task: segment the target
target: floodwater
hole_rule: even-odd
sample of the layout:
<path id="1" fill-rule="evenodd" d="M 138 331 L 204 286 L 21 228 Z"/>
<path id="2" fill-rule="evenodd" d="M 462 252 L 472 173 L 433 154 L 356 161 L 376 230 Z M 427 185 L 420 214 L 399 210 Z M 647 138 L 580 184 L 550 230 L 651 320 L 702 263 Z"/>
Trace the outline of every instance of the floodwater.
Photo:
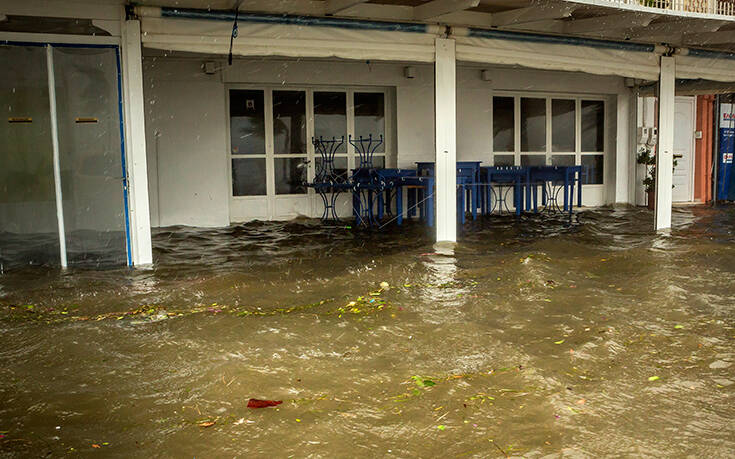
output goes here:
<path id="1" fill-rule="evenodd" d="M 433 247 L 429 231 L 415 223 L 377 233 L 344 228 L 326 228 L 315 222 L 257 223 L 212 230 L 165 228 L 154 233 L 156 267 L 149 270 L 57 270 L 38 267 L 7 272 L 0 276 L 0 454 L 4 456 L 219 457 L 599 457 L 734 457 L 735 443 L 735 208 L 675 208 L 671 235 L 651 234 L 652 214 L 644 209 L 608 209 L 580 212 L 570 221 L 548 217 L 488 218 L 467 224 L 457 247 Z M 283 400 L 276 408 L 249 409 L 249 398 Z"/>

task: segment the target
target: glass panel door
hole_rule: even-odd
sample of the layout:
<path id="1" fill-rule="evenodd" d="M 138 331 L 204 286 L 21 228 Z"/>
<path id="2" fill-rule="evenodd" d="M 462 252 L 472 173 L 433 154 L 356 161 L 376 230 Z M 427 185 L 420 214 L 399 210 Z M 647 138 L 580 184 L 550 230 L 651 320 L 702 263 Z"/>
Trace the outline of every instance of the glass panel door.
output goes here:
<path id="1" fill-rule="evenodd" d="M 70 265 L 124 264 L 127 258 L 124 192 L 116 50 L 111 48 L 54 48 L 53 57 L 56 89 L 63 210 L 68 261 Z"/>
<path id="2" fill-rule="evenodd" d="M 46 50 L 39 46 L 16 46 L 0 45 L 0 110 L 2 114 L 0 121 L 0 267 L 5 268 L 19 265 L 36 264 L 58 265 L 60 261 L 59 248 L 59 239 L 53 169 L 53 155 L 51 139 Z"/>
<path id="3" fill-rule="evenodd" d="M 306 194 L 307 190 L 306 185 L 308 167 L 306 129 L 306 91 L 280 91 L 274 90 L 272 94 L 273 106 L 274 167 L 275 192 L 277 195 Z"/>

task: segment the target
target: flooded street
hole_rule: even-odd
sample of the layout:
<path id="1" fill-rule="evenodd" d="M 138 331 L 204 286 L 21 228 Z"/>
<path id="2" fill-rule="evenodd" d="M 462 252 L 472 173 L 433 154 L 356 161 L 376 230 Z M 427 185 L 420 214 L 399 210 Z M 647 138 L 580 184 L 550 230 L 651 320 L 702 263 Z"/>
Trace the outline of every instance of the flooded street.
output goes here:
<path id="1" fill-rule="evenodd" d="M 559 457 L 633 456 L 638 457 L 733 457 L 735 442 L 735 208 L 675 208 L 671 236 L 651 234 L 652 213 L 637 209 L 604 209 L 577 213 L 571 222 L 546 216 L 486 218 L 467 224 L 455 249 L 433 246 L 430 230 L 416 223 L 378 233 L 320 226 L 319 222 L 261 222 L 221 229 L 166 228 L 154 231 L 155 269 L 69 270 L 26 268 L 0 274 L 0 453 L 9 457 L 84 456 L 101 453 L 114 457 Z M 284 401 L 277 408 L 249 409 L 249 398 Z"/>

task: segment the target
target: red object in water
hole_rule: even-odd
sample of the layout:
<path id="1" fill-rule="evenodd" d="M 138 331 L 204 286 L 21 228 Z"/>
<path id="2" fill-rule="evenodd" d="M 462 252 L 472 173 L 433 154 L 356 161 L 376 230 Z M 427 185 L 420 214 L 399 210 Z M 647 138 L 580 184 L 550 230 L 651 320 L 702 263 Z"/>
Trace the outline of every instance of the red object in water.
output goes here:
<path id="1" fill-rule="evenodd" d="M 279 405 L 284 402 L 280 401 L 270 400 L 262 400 L 250 398 L 246 407 L 251 408 L 262 408 L 271 407 Z"/>

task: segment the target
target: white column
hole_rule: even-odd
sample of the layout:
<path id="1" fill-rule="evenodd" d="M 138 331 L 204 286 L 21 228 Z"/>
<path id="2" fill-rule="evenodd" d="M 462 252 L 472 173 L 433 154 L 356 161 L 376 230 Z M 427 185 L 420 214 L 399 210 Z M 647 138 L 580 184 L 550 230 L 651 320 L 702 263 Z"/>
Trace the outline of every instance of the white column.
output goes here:
<path id="1" fill-rule="evenodd" d="M 48 86 L 50 117 L 50 127 L 52 140 L 53 168 L 55 191 L 55 200 L 56 204 L 60 254 L 60 264 L 62 268 L 67 268 L 68 264 L 67 259 L 67 252 L 65 234 L 65 223 L 63 209 L 63 202 L 60 169 L 60 156 L 57 115 L 56 91 L 55 74 L 53 59 L 53 49 L 51 45 L 46 45 L 46 55 Z"/>
<path id="2" fill-rule="evenodd" d="M 436 184 L 436 236 L 437 242 L 456 242 L 457 225 L 456 192 L 456 80 L 455 40 L 438 38 L 435 42 L 436 57 L 435 66 L 435 112 Z"/>
<path id="3" fill-rule="evenodd" d="M 617 95 L 616 112 L 616 145 L 615 178 L 615 203 L 630 203 L 629 193 L 628 195 L 629 185 L 630 141 L 630 121 L 629 123 L 631 95 L 630 91 L 626 91 Z"/>
<path id="4" fill-rule="evenodd" d="M 125 20 L 123 26 L 122 59 L 126 149 L 131 245 L 133 264 L 137 266 L 152 264 L 152 253 L 148 185 L 145 132 L 143 81 L 140 22 L 136 20 Z"/>
<path id="5" fill-rule="evenodd" d="M 658 137 L 658 146 L 656 155 L 655 224 L 655 230 L 667 229 L 671 227 L 672 199 L 673 169 L 674 128 L 675 120 L 675 64 L 674 57 L 661 57 L 660 66 Z"/>

